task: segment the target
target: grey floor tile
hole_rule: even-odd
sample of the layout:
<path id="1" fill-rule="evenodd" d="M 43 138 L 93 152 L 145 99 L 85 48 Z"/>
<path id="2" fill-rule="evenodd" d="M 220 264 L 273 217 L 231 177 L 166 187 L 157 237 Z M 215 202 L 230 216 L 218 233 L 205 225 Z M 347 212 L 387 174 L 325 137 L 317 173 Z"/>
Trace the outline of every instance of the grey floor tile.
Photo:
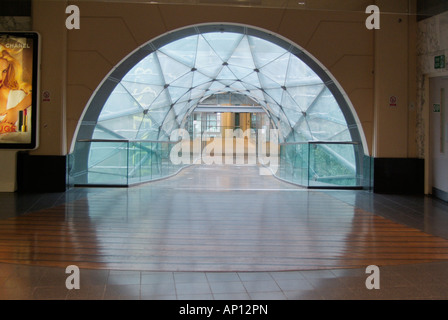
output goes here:
<path id="1" fill-rule="evenodd" d="M 273 278 L 269 272 L 239 272 L 238 275 L 242 282 L 243 281 L 271 281 Z"/>
<path id="2" fill-rule="evenodd" d="M 277 283 L 273 280 L 269 281 L 245 281 L 243 282 L 244 286 L 249 293 L 262 292 L 277 292 L 275 291 L 281 292 L 281 290 Z"/>
<path id="3" fill-rule="evenodd" d="M 80 286 L 98 286 L 107 284 L 108 279 L 109 275 L 109 270 L 102 270 L 80 269 Z M 66 274 L 67 278 L 70 275 Z"/>
<path id="4" fill-rule="evenodd" d="M 178 300 L 214 300 L 213 297 L 214 296 L 210 293 L 211 294 L 178 294 L 177 297 Z"/>
<path id="5" fill-rule="evenodd" d="M 347 277 L 366 278 L 368 275 L 364 268 L 358 269 L 360 268 L 355 268 L 351 269 L 334 269 L 330 271 L 337 277 Z"/>
<path id="6" fill-rule="evenodd" d="M 104 299 L 130 299 L 134 300 L 140 298 L 140 285 L 131 284 L 115 285 L 109 285 L 109 283 L 106 287 L 104 294 Z"/>
<path id="7" fill-rule="evenodd" d="M 68 290 L 68 292 L 66 298 L 68 300 L 99 300 L 103 299 L 104 294 L 106 286 L 104 285 L 81 285 L 79 289 L 74 289 Z"/>
<path id="8" fill-rule="evenodd" d="M 141 275 L 141 283 L 142 285 L 147 284 L 153 284 L 170 283 L 174 283 L 174 276 L 172 272 L 142 272 Z"/>
<path id="9" fill-rule="evenodd" d="M 142 284 L 141 287 L 141 291 L 140 291 L 142 296 L 157 296 L 176 295 L 176 289 L 174 283 L 161 283 L 157 284 Z"/>
<path id="10" fill-rule="evenodd" d="M 316 290 L 316 294 L 320 295 L 324 300 L 355 300 L 357 299 L 353 299 L 353 292 L 351 289 L 347 288 L 333 288 L 329 287 L 331 288 L 317 289 Z"/>
<path id="11" fill-rule="evenodd" d="M 337 276 L 330 270 L 310 270 L 306 271 L 302 271 L 301 273 L 306 279 L 325 278 L 334 278 Z"/>
<path id="12" fill-rule="evenodd" d="M 322 300 L 323 298 L 318 291 L 314 290 L 296 290 L 292 291 L 283 291 L 284 294 L 288 300 Z"/>
<path id="13" fill-rule="evenodd" d="M 249 300 L 251 299 L 248 293 L 244 292 L 245 293 L 215 293 L 213 294 L 214 300 Z"/>
<path id="14" fill-rule="evenodd" d="M 287 300 L 287 298 L 283 292 L 275 291 L 273 292 L 249 292 L 250 297 L 254 300 Z"/>
<path id="15" fill-rule="evenodd" d="M 293 279 L 291 280 L 305 279 L 302 272 L 298 271 L 288 271 L 284 272 L 270 272 L 270 275 L 276 280 L 286 280 Z"/>
<path id="16" fill-rule="evenodd" d="M 185 295 L 190 295 L 207 294 L 211 294 L 211 290 L 209 284 L 206 282 L 202 283 L 177 283 L 175 284 L 176 288 L 176 291 L 178 296 Z"/>
<path id="17" fill-rule="evenodd" d="M 350 288 L 358 288 L 365 289 L 366 287 L 366 279 L 368 279 L 364 276 L 360 277 L 352 276 L 342 276 L 337 278 L 340 283 L 345 287 Z"/>
<path id="18" fill-rule="evenodd" d="M 141 295 L 140 300 L 177 300 L 177 296 L 175 295 Z"/>
<path id="19" fill-rule="evenodd" d="M 205 273 L 199 272 L 183 272 L 177 273 L 178 272 L 174 273 L 174 277 L 175 283 L 199 283 L 199 282 L 203 283 L 207 283 L 208 281 L 206 276 Z"/>
<path id="20" fill-rule="evenodd" d="M 313 290 L 314 288 L 310 283 L 309 281 L 301 279 L 292 279 L 290 280 L 278 280 L 276 281 L 281 290 L 285 291 L 304 290 Z"/>
<path id="21" fill-rule="evenodd" d="M 238 281 L 234 282 L 228 281 L 224 281 L 226 282 L 211 282 L 210 284 L 211 290 L 213 294 L 234 293 L 246 293 L 246 289 L 242 282 Z"/>
<path id="22" fill-rule="evenodd" d="M 206 273 L 206 276 L 209 282 L 221 282 L 230 281 L 234 282 L 235 281 L 240 281 L 240 279 L 237 272 L 213 272 L 211 273 Z"/>
<path id="23" fill-rule="evenodd" d="M 140 285 L 141 281 L 141 276 L 140 272 L 126 271 L 120 271 L 112 270 L 114 271 L 110 271 L 107 281 L 108 286 L 109 285 Z"/>

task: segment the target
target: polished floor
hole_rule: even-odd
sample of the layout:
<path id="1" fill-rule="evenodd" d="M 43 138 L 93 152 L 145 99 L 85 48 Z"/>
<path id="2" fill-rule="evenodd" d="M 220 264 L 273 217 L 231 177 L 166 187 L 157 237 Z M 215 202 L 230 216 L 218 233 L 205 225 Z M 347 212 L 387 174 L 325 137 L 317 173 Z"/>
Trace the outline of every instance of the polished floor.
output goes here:
<path id="1" fill-rule="evenodd" d="M 448 204 L 430 197 L 420 196 L 380 195 L 364 191 L 306 190 L 280 181 L 270 176 L 260 176 L 255 166 L 192 166 L 173 178 L 126 189 L 76 188 L 60 194 L 0 194 L 0 299 L 270 299 L 448 299 Z M 81 268 L 81 289 L 67 290 L 65 267 L 74 264 Z M 381 289 L 366 289 L 366 267 L 373 264 L 380 267 Z"/>

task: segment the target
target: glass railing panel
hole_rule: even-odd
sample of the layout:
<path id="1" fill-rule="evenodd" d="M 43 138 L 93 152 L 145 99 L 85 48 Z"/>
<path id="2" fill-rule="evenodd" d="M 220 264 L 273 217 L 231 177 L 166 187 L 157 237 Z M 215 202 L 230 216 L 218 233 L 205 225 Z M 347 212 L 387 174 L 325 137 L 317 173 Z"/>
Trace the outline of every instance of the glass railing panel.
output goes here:
<path id="1" fill-rule="evenodd" d="M 277 176 L 280 178 L 290 182 L 304 186 L 307 186 L 308 182 L 308 143 L 288 143 L 280 145 L 280 152 L 279 167 Z"/>
<path id="2" fill-rule="evenodd" d="M 128 185 L 128 173 L 129 165 L 128 160 L 129 144 L 128 142 L 108 141 L 91 141 L 87 142 L 79 142 L 81 148 L 85 143 L 83 154 L 77 154 L 75 161 L 85 162 L 83 164 L 79 164 L 79 168 L 82 172 L 78 172 L 78 176 L 74 171 L 72 175 L 75 179 L 75 183 L 80 184 L 103 185 Z"/>
<path id="3" fill-rule="evenodd" d="M 164 178 L 175 174 L 184 167 L 192 163 L 200 154 L 193 147 L 193 141 L 190 142 L 191 146 L 188 163 L 171 160 L 171 152 L 178 142 L 155 141 L 97 140 L 85 140 L 77 142 L 74 152 L 69 156 L 69 185 L 129 185 Z M 313 142 L 280 143 L 277 162 L 278 166 L 273 174 L 286 181 L 306 187 L 365 187 L 371 181 L 371 163 L 364 160 L 362 146 L 352 142 Z"/>
<path id="4" fill-rule="evenodd" d="M 304 186 L 308 186 L 308 151 L 309 149 L 307 144 L 301 143 L 299 144 L 293 145 L 290 147 L 294 147 L 294 157 L 292 160 L 292 165 L 293 169 L 291 181 L 297 184 Z"/>
<path id="5" fill-rule="evenodd" d="M 127 141 L 116 140 L 112 141 L 104 140 L 83 140 L 76 143 L 74 152 L 69 156 L 68 165 L 68 176 L 69 184 L 74 186 L 79 185 L 105 185 L 124 186 L 149 181 L 166 177 L 174 174 L 184 167 L 189 164 L 180 163 L 175 165 L 171 160 L 170 153 L 175 144 L 174 142 L 142 141 Z"/>
<path id="6" fill-rule="evenodd" d="M 310 187 L 358 187 L 360 183 L 360 175 L 359 164 L 357 163 L 358 155 L 358 145 L 353 143 L 331 143 L 309 142 L 309 167 L 308 171 Z"/>

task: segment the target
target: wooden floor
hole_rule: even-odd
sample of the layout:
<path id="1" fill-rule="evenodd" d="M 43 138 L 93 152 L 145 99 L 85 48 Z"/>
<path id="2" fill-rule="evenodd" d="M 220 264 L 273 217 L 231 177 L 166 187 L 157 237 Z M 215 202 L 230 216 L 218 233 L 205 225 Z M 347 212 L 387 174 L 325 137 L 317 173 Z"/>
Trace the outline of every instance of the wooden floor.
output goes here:
<path id="1" fill-rule="evenodd" d="M 126 189 L 91 189 L 84 197 L 53 207 L 0 221 L 0 262 L 47 266 L 66 266 L 74 264 L 81 268 L 165 271 L 270 271 L 328 269 L 404 264 L 448 260 L 448 241 L 391 221 L 358 208 L 320 191 L 303 189 L 280 181 L 270 176 L 259 176 L 257 167 L 241 166 L 192 166 L 173 178 Z"/>

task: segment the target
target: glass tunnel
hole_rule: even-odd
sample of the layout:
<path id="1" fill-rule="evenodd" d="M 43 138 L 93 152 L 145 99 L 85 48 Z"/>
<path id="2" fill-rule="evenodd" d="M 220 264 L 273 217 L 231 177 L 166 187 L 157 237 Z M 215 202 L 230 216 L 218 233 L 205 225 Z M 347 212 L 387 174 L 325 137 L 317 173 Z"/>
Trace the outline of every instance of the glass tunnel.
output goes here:
<path id="1" fill-rule="evenodd" d="M 179 30 L 162 36 L 139 48 L 126 58 L 110 73 L 91 98 L 77 132 L 76 140 L 70 157 L 69 172 L 70 183 L 74 185 L 129 185 L 167 177 L 176 173 L 187 165 L 205 163 L 204 152 L 209 152 L 217 159 L 229 141 L 239 140 L 245 147 L 246 164 L 266 165 L 260 158 L 259 150 L 269 151 L 271 163 L 277 156 L 275 171 L 270 170 L 276 177 L 305 187 L 363 187 L 369 174 L 365 164 L 364 148 L 360 131 L 347 99 L 324 68 L 300 48 L 279 37 L 260 30 L 238 25 L 202 25 Z M 247 159 L 249 149 L 255 152 L 255 163 Z M 189 148 L 179 149 L 179 137 Z M 183 161 L 175 161 L 181 153 Z"/>

